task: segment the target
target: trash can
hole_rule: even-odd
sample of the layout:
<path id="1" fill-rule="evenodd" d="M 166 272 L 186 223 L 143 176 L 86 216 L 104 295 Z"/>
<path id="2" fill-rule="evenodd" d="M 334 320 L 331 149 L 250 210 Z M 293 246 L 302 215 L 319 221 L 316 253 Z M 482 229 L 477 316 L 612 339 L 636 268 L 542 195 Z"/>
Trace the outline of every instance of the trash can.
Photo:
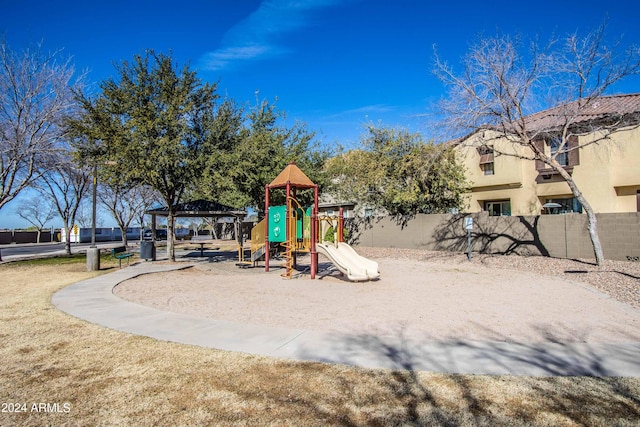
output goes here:
<path id="1" fill-rule="evenodd" d="M 155 246 L 154 241 L 141 241 L 140 244 L 140 258 L 142 259 L 155 261 L 156 259 L 156 250 Z"/>

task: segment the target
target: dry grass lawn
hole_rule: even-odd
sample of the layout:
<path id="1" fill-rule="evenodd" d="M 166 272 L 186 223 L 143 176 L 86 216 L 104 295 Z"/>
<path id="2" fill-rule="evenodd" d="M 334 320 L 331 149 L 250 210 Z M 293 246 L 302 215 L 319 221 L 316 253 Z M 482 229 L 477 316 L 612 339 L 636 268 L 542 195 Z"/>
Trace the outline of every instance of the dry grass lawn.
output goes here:
<path id="1" fill-rule="evenodd" d="M 371 425 L 375 426 L 404 425 L 484 425 L 625 426 L 640 425 L 640 379 L 574 377 L 552 378 L 472 376 L 374 370 L 314 363 L 293 362 L 163 342 L 106 329 L 77 319 L 56 310 L 50 302 L 52 294 L 63 287 L 96 274 L 85 272 L 84 258 L 74 262 L 0 264 L 0 361 L 0 425 L 70 425 L 150 426 L 167 425 Z M 109 261 L 103 260 L 103 273 Z"/>

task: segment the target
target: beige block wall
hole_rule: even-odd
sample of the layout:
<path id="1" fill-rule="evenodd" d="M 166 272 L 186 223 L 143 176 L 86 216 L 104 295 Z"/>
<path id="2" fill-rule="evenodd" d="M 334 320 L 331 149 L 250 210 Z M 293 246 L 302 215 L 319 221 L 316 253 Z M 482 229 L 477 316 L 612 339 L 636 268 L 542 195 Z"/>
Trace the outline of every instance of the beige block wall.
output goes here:
<path id="1" fill-rule="evenodd" d="M 587 228 L 586 216 L 578 214 L 531 216 L 490 217 L 485 213 L 471 214 L 474 220 L 474 227 L 472 233 L 472 248 L 474 252 L 549 256 L 561 258 L 570 258 L 593 259 L 593 250 Z M 356 245 L 372 247 L 389 247 L 466 252 L 467 244 L 467 233 L 464 227 L 464 215 L 418 215 L 403 227 L 387 217 L 381 218 L 371 218 L 367 221 L 361 218 L 347 221 L 350 242 Z M 628 256 L 635 257 L 640 256 L 640 213 L 598 214 L 599 235 L 602 242 L 605 259 L 626 260 Z"/>

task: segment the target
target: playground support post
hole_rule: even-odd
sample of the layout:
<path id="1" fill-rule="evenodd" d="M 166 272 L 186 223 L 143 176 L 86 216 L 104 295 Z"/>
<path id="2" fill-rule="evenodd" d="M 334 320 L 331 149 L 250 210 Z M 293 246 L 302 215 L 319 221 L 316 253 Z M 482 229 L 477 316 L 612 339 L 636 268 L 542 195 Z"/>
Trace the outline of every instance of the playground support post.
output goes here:
<path id="1" fill-rule="evenodd" d="M 318 187 L 316 184 L 314 187 L 314 204 L 311 210 L 311 220 L 310 235 L 311 242 L 310 246 L 311 266 L 311 279 L 315 279 L 318 267 L 318 257 L 317 252 L 316 243 L 318 239 L 318 209 L 317 211 L 318 203 Z"/>
<path id="2" fill-rule="evenodd" d="M 344 242 L 344 212 L 342 207 L 340 208 L 339 208 L 338 229 L 338 242 Z"/>
<path id="3" fill-rule="evenodd" d="M 292 259 L 291 264 L 293 269 L 297 269 L 297 261 L 296 238 L 296 219 L 294 213 L 296 212 L 296 208 L 293 202 L 297 200 L 297 194 L 296 187 L 292 187 L 290 191 L 291 191 L 290 197 L 288 199 L 289 203 L 288 203 L 287 207 L 289 211 L 287 218 L 293 224 L 289 224 L 289 228 L 288 230 L 289 234 L 288 238 L 291 246 L 291 255 Z"/>
<path id="4" fill-rule="evenodd" d="M 265 186 L 265 212 L 264 210 L 265 217 L 264 222 L 265 220 L 265 272 L 269 272 L 269 259 L 270 251 L 269 234 L 268 229 L 269 231 L 269 186 L 267 183 Z"/>
<path id="5" fill-rule="evenodd" d="M 291 188 L 290 181 L 287 181 L 285 189 L 285 241 L 285 245 L 289 245 L 289 253 L 285 252 L 285 273 L 289 279 L 292 272 L 289 268 L 291 266 L 293 268 L 292 259 L 288 259 L 287 255 L 291 258 L 293 249 L 290 244 L 291 244 L 291 236 L 290 227 L 291 223 L 290 219 L 291 211 Z"/>

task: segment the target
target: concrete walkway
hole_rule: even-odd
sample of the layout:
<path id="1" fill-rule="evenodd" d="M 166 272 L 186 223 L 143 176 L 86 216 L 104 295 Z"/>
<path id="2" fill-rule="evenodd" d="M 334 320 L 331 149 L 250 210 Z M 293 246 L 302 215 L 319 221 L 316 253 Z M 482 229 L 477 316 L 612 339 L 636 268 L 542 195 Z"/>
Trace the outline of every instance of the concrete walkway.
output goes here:
<path id="1" fill-rule="evenodd" d="M 74 316 L 102 326 L 133 334 L 151 337 L 156 339 L 224 350 L 297 360 L 336 363 L 373 368 L 405 369 L 449 373 L 471 374 L 553 376 L 562 375 L 613 376 L 640 377 L 640 343 L 613 344 L 551 343 L 513 343 L 482 341 L 425 341 L 405 338 L 401 335 L 393 337 L 379 337 L 371 335 L 343 335 L 215 320 L 162 311 L 122 300 L 113 294 L 113 288 L 122 281 L 144 274 L 187 268 L 192 264 L 164 265 L 148 262 L 142 262 L 126 268 L 69 286 L 54 294 L 52 301 L 57 308 Z"/>

